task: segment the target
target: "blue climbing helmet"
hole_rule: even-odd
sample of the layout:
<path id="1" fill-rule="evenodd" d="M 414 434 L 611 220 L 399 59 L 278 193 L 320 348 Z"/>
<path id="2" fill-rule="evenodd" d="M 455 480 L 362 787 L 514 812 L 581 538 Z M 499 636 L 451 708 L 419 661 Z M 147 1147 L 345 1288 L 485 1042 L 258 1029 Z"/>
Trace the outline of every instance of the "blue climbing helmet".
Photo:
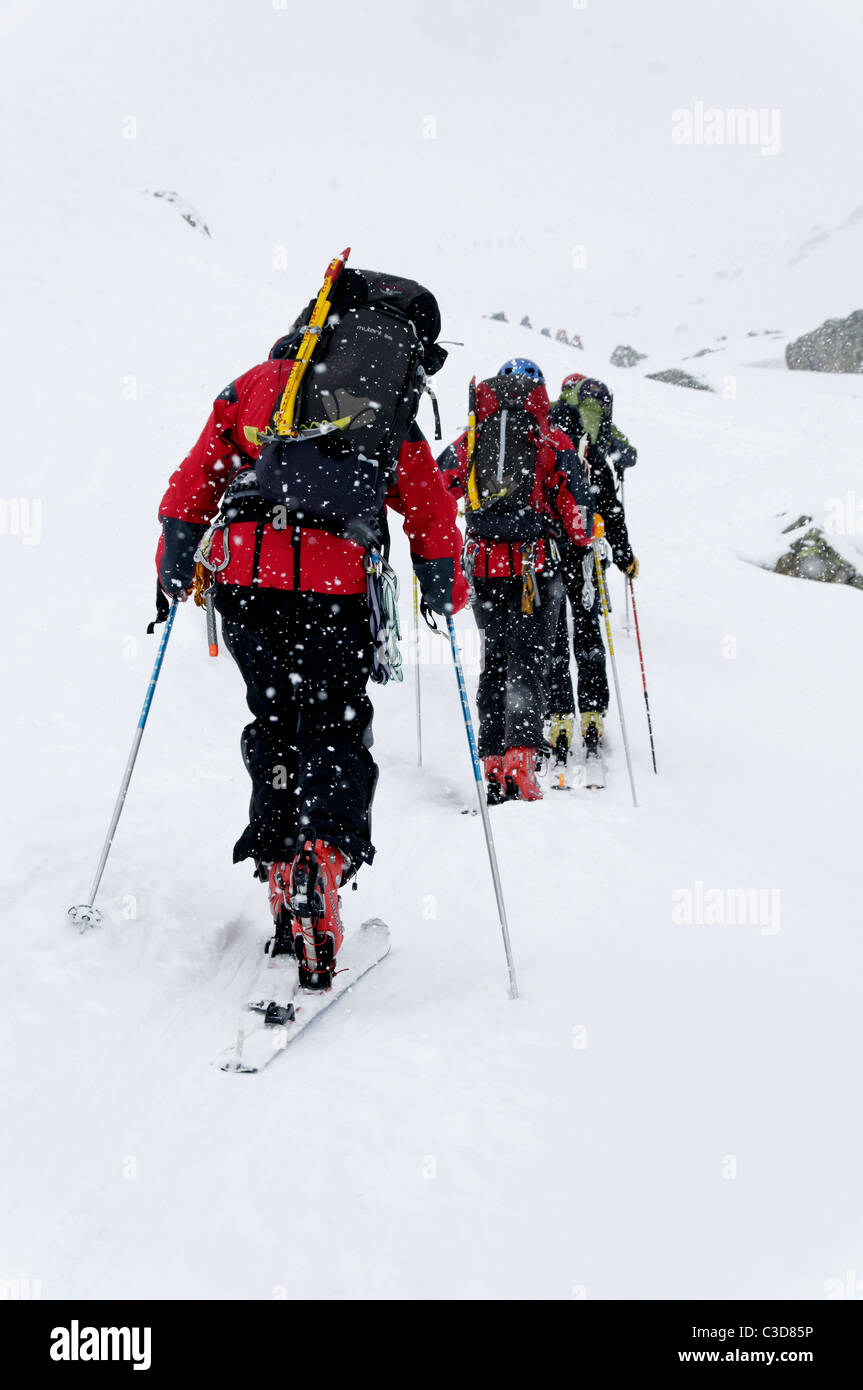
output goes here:
<path id="1" fill-rule="evenodd" d="M 524 376 L 543 384 L 545 379 L 539 366 L 532 360 L 520 357 L 507 360 L 498 371 L 498 376 L 513 375 Z"/>

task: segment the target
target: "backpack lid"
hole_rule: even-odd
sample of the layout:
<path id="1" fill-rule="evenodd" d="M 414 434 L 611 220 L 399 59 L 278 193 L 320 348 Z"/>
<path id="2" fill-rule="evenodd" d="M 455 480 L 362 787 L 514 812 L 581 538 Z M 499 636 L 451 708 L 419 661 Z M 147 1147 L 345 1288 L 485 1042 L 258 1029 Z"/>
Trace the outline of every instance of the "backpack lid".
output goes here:
<path id="1" fill-rule="evenodd" d="M 543 427 L 547 425 L 550 404 L 545 384 L 524 376 L 507 374 L 480 381 L 476 387 L 476 416 L 478 426 L 500 409 L 522 409 L 534 417 L 539 425 Z"/>
<path id="2" fill-rule="evenodd" d="M 438 304 L 433 294 L 419 283 L 401 276 L 367 270 L 349 268 L 342 274 L 336 288 L 333 307 L 338 311 L 355 303 L 376 304 L 391 304 L 413 322 L 419 336 L 425 345 L 434 343 L 442 329 Z M 343 299 L 351 301 L 343 306 Z"/>
<path id="3" fill-rule="evenodd" d="M 404 277 L 346 267 L 336 283 L 331 312 L 338 315 L 364 305 L 390 305 L 412 322 L 423 347 L 423 367 L 427 376 L 433 375 L 443 366 L 448 354 L 436 341 L 442 327 L 439 308 L 435 296 L 419 283 Z M 298 348 L 315 303 L 313 299 L 296 317 L 287 334 L 278 339 L 270 351 L 270 359 L 292 358 Z"/>
<path id="4" fill-rule="evenodd" d="M 423 348 L 423 367 L 427 375 L 432 375 L 441 369 L 447 357 L 447 351 L 435 342 L 442 328 L 440 313 L 435 296 L 419 283 L 401 276 L 349 267 L 343 271 L 337 283 L 333 301 L 333 312 L 344 313 L 352 308 L 365 305 L 372 306 L 391 307 L 405 316 L 414 326 Z"/>

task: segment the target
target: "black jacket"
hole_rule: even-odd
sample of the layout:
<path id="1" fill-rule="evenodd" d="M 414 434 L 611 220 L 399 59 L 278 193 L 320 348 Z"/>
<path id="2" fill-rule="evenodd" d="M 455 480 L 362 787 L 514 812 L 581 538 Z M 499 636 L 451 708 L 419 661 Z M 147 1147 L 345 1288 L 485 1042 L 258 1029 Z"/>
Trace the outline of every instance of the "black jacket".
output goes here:
<path id="1" fill-rule="evenodd" d="M 596 445 L 587 440 L 585 456 L 589 478 L 593 510 L 602 516 L 605 526 L 605 533 L 612 548 L 615 564 L 624 571 L 632 561 L 633 553 L 630 543 L 623 509 L 617 493 L 611 463 L 624 446 L 633 456 L 635 452 L 622 435 L 615 434 L 613 427 L 603 422 Z M 578 409 L 558 400 L 551 408 L 550 423 L 568 434 L 581 454 L 581 440 L 585 433 L 580 420 Z"/>

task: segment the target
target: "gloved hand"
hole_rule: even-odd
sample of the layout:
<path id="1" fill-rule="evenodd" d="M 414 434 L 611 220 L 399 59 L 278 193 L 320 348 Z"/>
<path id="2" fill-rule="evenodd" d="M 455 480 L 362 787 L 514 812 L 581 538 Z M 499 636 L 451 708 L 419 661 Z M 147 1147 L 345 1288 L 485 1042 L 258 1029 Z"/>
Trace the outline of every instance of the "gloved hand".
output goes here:
<path id="1" fill-rule="evenodd" d="M 639 570 L 639 562 L 633 553 L 629 562 L 622 562 L 618 563 L 618 568 L 633 580 L 638 576 Z"/>
<path id="2" fill-rule="evenodd" d="M 613 468 L 619 481 L 623 477 L 625 470 L 635 465 L 637 461 L 637 451 L 633 446 L 616 441 L 606 456 L 607 461 Z"/>
<path id="3" fill-rule="evenodd" d="M 460 561 L 446 558 L 428 560 L 412 555 L 412 560 L 421 588 L 425 606 L 435 614 L 446 617 L 458 612 L 466 605 L 469 592 Z"/>
<path id="4" fill-rule="evenodd" d="M 183 603 L 191 593 L 195 572 L 194 555 L 199 542 L 207 529 L 206 525 L 184 522 L 177 519 L 162 517 L 162 536 L 157 553 L 157 563 L 160 585 L 169 600 L 177 599 Z"/>
<path id="5" fill-rule="evenodd" d="M 170 582 L 164 582 L 160 577 L 160 586 L 163 592 L 170 601 L 177 601 L 182 603 L 188 600 L 193 591 L 193 585 L 183 590 Z"/>

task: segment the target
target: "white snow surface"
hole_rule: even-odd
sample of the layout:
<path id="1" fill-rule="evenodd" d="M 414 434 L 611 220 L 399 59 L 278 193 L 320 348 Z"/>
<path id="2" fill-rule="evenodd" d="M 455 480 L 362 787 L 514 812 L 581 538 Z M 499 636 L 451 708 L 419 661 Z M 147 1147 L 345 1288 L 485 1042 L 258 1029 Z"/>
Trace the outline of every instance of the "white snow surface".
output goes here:
<path id="1" fill-rule="evenodd" d="M 317 6 L 152 0 L 145 7 L 19 2 L 4 7 L 5 290 L 3 499 L 4 622 L 0 1278 L 40 1280 L 44 1298 L 816 1298 L 863 1264 L 858 1087 L 863 954 L 860 896 L 860 592 L 782 578 L 759 567 L 783 549 L 782 528 L 804 512 L 821 525 L 832 498 L 863 497 L 863 380 L 785 371 L 787 338 L 860 306 L 859 4 L 717 3 L 423 3 Z M 622 628 L 622 580 L 612 574 L 613 626 L 640 805 L 631 806 L 618 719 L 609 713 L 608 787 L 492 812 L 522 997 L 511 1000 L 479 819 L 462 815 L 474 788 L 452 665 L 442 638 L 422 637 L 423 768 L 416 767 L 413 680 L 376 692 L 376 861 L 343 900 L 348 925 L 379 915 L 392 925 L 392 954 L 262 1076 L 223 1075 L 211 1062 L 231 1039 L 268 925 L 264 889 L 230 859 L 249 799 L 238 739 L 246 717 L 241 679 L 227 656 L 208 658 L 201 614 L 180 612 L 100 896 L 105 925 L 79 936 L 64 915 L 88 890 L 156 650 L 149 638 L 158 498 L 226 381 L 258 360 L 315 289 L 330 256 L 350 242 L 353 262 L 414 275 L 439 292 L 451 357 L 437 384 L 447 438 L 463 426 L 467 382 L 517 351 L 538 357 L 553 388 L 573 368 L 602 376 L 615 390 L 617 421 L 640 449 L 626 494 L 660 775 L 651 767 L 636 647 Z M 672 110 L 696 102 L 781 109 L 782 150 L 678 148 L 670 140 Z M 770 920 L 739 925 L 678 924 L 675 893 L 765 891 Z M 644 373 L 678 364 L 705 375 L 713 395 L 649 381 Z M 395 522 L 404 633 L 411 630 L 409 553 Z M 517 327 L 526 311 L 535 325 L 581 332 L 584 353 Z M 626 341 L 651 355 L 634 371 L 607 367 L 610 349 Z M 477 678 L 474 620 L 458 616 L 471 695 Z M 209 239 L 179 216 L 189 207 L 211 229 Z M 841 542 L 863 568 L 860 533 Z M 588 247 L 588 268 L 572 269 L 574 245 Z"/>

